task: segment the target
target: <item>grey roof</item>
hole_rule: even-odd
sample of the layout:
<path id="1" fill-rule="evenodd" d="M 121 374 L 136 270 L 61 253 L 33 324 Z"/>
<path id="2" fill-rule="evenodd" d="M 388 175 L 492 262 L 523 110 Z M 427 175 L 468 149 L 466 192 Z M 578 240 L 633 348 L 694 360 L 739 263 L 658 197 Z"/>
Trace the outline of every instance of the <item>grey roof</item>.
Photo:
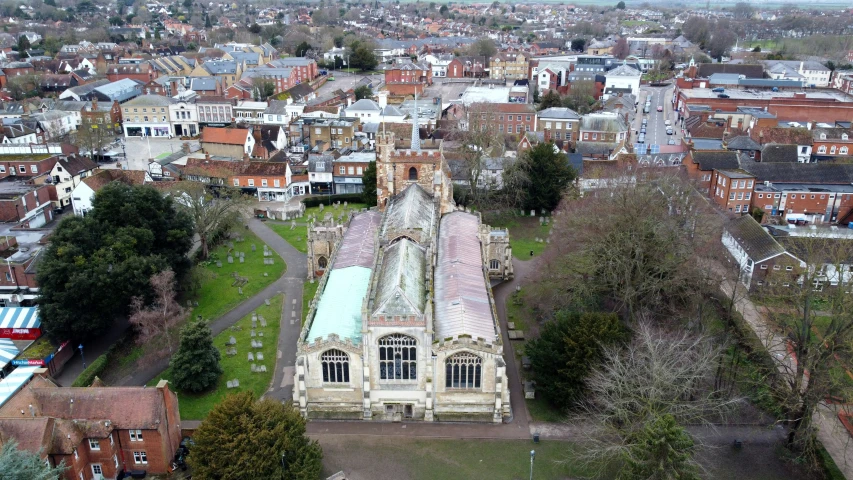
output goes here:
<path id="1" fill-rule="evenodd" d="M 747 158 L 742 158 L 741 163 L 743 169 L 755 175 L 760 182 L 767 181 L 778 183 L 802 183 L 825 184 L 853 184 L 853 164 L 838 164 L 826 162 L 818 163 L 760 163 L 751 161 Z"/>
<path id="2" fill-rule="evenodd" d="M 303 66 L 307 66 L 315 62 L 311 59 L 302 57 L 288 57 L 274 60 L 266 64 L 272 66 L 281 68 L 286 67 Z"/>
<path id="3" fill-rule="evenodd" d="M 382 263 L 377 282 L 373 315 L 392 315 L 421 315 L 425 312 L 426 300 L 426 255 L 424 250 L 410 239 L 404 237 L 384 249 Z"/>
<path id="4" fill-rule="evenodd" d="M 581 118 L 580 130 L 583 130 L 601 132 L 601 131 L 612 132 L 623 132 L 629 130 L 622 117 L 618 115 L 614 116 L 589 115 Z"/>
<path id="5" fill-rule="evenodd" d="M 568 161 L 569 165 L 573 167 L 575 171 L 578 176 L 583 176 L 583 165 L 584 167 L 583 155 L 579 153 L 568 153 Z"/>
<path id="6" fill-rule="evenodd" d="M 614 151 L 619 147 L 620 143 L 588 142 L 581 141 L 576 143 L 576 153 L 591 155 L 608 155 Z"/>
<path id="7" fill-rule="evenodd" d="M 433 198 L 419 184 L 411 184 L 400 193 L 391 199 L 387 208 L 381 232 L 382 237 L 387 240 L 393 240 L 393 236 L 406 233 L 414 239 L 427 238 L 434 229 L 435 213 Z"/>
<path id="8" fill-rule="evenodd" d="M 798 163 L 798 145 L 778 144 L 766 144 L 762 146 L 761 152 L 761 161 L 768 163 L 786 162 L 789 163 Z"/>
<path id="9" fill-rule="evenodd" d="M 266 114 L 274 114 L 281 115 L 286 114 L 287 101 L 279 100 L 270 100 L 267 107 L 264 112 Z"/>
<path id="10" fill-rule="evenodd" d="M 690 141 L 693 143 L 693 147 L 698 150 L 722 150 L 722 139 L 697 138 L 693 137 Z"/>
<path id="11" fill-rule="evenodd" d="M 190 90 L 197 91 L 216 91 L 217 79 L 212 77 L 191 77 L 190 80 Z"/>
<path id="12" fill-rule="evenodd" d="M 347 107 L 347 110 L 372 111 L 380 111 L 381 109 L 378 104 L 374 101 L 370 99 L 360 99 L 351 105 Z"/>
<path id="13" fill-rule="evenodd" d="M 738 85 L 741 75 L 736 73 L 713 73 L 708 79 L 709 84 L 716 85 Z"/>
<path id="14" fill-rule="evenodd" d="M 354 216 L 351 221 L 336 253 L 333 269 L 339 269 L 354 266 L 373 268 L 374 252 L 377 232 L 381 219 L 381 215 L 378 211 L 372 210 Z"/>
<path id="15" fill-rule="evenodd" d="M 208 72 L 213 75 L 220 74 L 225 74 L 236 73 L 237 67 L 237 62 L 228 60 L 216 60 L 214 61 L 207 61 L 202 64 L 202 68 L 203 68 Z"/>
<path id="16" fill-rule="evenodd" d="M 97 88 L 106 85 L 110 83 L 110 81 L 106 79 L 102 79 L 89 83 L 69 88 L 67 91 L 69 91 L 79 96 L 85 96 L 89 94 Z"/>
<path id="17" fill-rule="evenodd" d="M 141 95 L 123 104 L 126 106 L 167 106 L 175 102 L 175 100 L 171 98 L 159 95 Z"/>
<path id="18" fill-rule="evenodd" d="M 308 171 L 311 172 L 320 173 L 333 172 L 333 165 L 334 157 L 330 155 L 321 155 L 319 156 L 313 156 L 309 158 L 308 163 Z"/>
<path id="19" fill-rule="evenodd" d="M 606 76 L 633 76 L 638 77 L 642 75 L 641 71 L 634 68 L 625 64 L 623 64 L 607 72 L 606 71 Z"/>
<path id="20" fill-rule="evenodd" d="M 694 163 L 699 164 L 699 169 L 707 171 L 717 169 L 735 169 L 739 168 L 739 163 L 737 153 L 732 151 L 694 151 L 692 156 Z"/>
<path id="21" fill-rule="evenodd" d="M 95 88 L 95 92 L 108 99 L 122 102 L 137 96 L 141 94 L 142 82 L 135 80 L 126 78 Z"/>
<path id="22" fill-rule="evenodd" d="M 483 269 L 484 262 L 478 234 L 480 222 L 476 215 L 457 211 L 446 215 L 441 219 L 438 240 L 438 251 L 435 275 L 435 330 L 437 338 L 457 337 L 463 334 L 471 335 L 472 338 L 481 338 L 490 343 L 495 342 L 498 332 L 490 298 L 490 288 Z"/>
<path id="23" fill-rule="evenodd" d="M 813 138 L 816 140 L 820 140 L 823 134 L 825 139 L 839 140 L 848 140 L 853 141 L 853 133 L 849 129 L 841 128 L 817 128 L 813 130 Z M 846 139 L 842 138 L 843 135 L 847 135 L 849 137 Z"/>
<path id="24" fill-rule="evenodd" d="M 396 107 L 391 105 L 387 105 L 382 111 L 382 115 L 385 116 L 403 116 L 407 115 L 402 112 Z"/>
<path id="25" fill-rule="evenodd" d="M 730 150 L 760 150 L 762 147 L 748 136 L 738 136 L 733 138 L 727 142 L 727 148 Z"/>
<path id="26" fill-rule="evenodd" d="M 232 51 L 228 52 L 229 57 L 230 56 L 236 61 L 241 62 L 245 61 L 247 65 L 258 65 L 260 60 L 260 53 L 256 52 Z"/>
<path id="27" fill-rule="evenodd" d="M 726 228 L 727 231 L 754 262 L 761 262 L 779 255 L 785 253 L 785 248 L 780 245 L 751 215 L 744 215 L 729 222 Z"/>
<path id="28" fill-rule="evenodd" d="M 536 115 L 541 119 L 545 118 L 550 119 L 577 120 L 581 118 L 579 114 L 573 110 L 569 108 L 561 107 L 552 107 L 547 109 L 539 111 Z"/>

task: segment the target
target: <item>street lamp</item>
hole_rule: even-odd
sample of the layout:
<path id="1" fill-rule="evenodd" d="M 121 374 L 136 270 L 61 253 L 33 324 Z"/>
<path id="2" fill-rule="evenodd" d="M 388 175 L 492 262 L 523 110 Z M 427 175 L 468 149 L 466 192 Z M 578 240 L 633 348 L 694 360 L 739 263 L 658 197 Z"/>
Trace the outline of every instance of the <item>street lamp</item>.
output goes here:
<path id="1" fill-rule="evenodd" d="M 531 450 L 530 453 L 530 480 L 534 479 L 533 478 L 533 467 L 535 455 L 535 450 Z"/>
<path id="2" fill-rule="evenodd" d="M 82 343 L 78 345 L 78 349 L 80 350 L 83 367 L 84 371 L 86 368 L 85 359 L 83 353 L 83 347 Z"/>
<path id="3" fill-rule="evenodd" d="M 281 477 L 283 480 L 284 476 L 284 473 L 286 469 L 287 465 L 286 460 L 286 454 L 282 452 L 281 457 L 281 464 L 282 468 L 281 473 Z"/>

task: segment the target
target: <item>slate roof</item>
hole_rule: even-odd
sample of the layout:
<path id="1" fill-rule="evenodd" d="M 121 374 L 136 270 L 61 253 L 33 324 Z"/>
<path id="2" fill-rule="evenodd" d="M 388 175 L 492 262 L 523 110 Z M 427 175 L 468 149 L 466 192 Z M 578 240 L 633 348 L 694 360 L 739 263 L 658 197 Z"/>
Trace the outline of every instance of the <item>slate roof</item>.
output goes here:
<path id="1" fill-rule="evenodd" d="M 375 111 L 377 112 L 381 110 L 377 102 L 370 99 L 360 99 L 351 105 L 347 107 L 347 110 L 370 111 Z"/>
<path id="2" fill-rule="evenodd" d="M 217 84 L 217 79 L 212 77 L 191 77 L 190 80 L 190 85 L 189 89 L 195 91 L 215 91 Z"/>
<path id="3" fill-rule="evenodd" d="M 382 263 L 377 282 L 373 315 L 397 316 L 420 315 L 424 314 L 426 303 L 426 251 L 410 239 L 403 237 L 383 250 Z"/>
<path id="4" fill-rule="evenodd" d="M 705 171 L 728 169 L 735 169 L 739 168 L 739 162 L 737 153 L 733 151 L 692 151 L 692 161 L 699 165 L 699 169 Z"/>
<path id="5" fill-rule="evenodd" d="M 826 162 L 816 163 L 760 163 L 741 158 L 741 168 L 755 175 L 759 182 L 769 181 L 776 183 L 801 183 L 824 184 L 843 184 L 848 185 L 853 183 L 853 164 L 839 164 Z"/>
<path id="6" fill-rule="evenodd" d="M 761 262 L 785 253 L 785 248 L 781 245 L 750 215 L 745 215 L 730 221 L 726 228 L 727 231 L 754 262 Z"/>
<path id="7" fill-rule="evenodd" d="M 764 78 L 764 69 L 763 65 L 731 64 L 701 63 L 697 65 L 698 69 L 697 77 L 706 78 L 717 73 L 727 73 L 740 74 L 744 75 L 748 78 Z"/>
<path id="8" fill-rule="evenodd" d="M 201 65 L 203 69 L 212 75 L 237 73 L 237 61 L 221 60 L 215 60 L 213 61 L 206 61 Z"/>
<path id="9" fill-rule="evenodd" d="M 760 144 L 774 143 L 779 144 L 804 145 L 812 145 L 813 141 L 812 134 L 807 128 L 794 128 L 768 127 L 761 129 L 753 129 L 751 133 L 751 138 Z"/>
<path id="10" fill-rule="evenodd" d="M 579 120 L 581 117 L 578 113 L 571 109 L 563 107 L 550 107 L 552 108 L 545 109 L 538 112 L 537 115 L 540 119 L 550 119 L 573 120 Z"/>
<path id="11" fill-rule="evenodd" d="M 761 162 L 766 163 L 776 163 L 781 162 L 794 163 L 798 163 L 798 146 L 789 144 L 779 145 L 781 144 L 764 144 L 761 150 Z"/>
<path id="12" fill-rule="evenodd" d="M 640 71 L 630 66 L 623 64 L 607 72 L 606 71 L 606 76 L 629 77 L 638 77 L 642 75 Z"/>
<path id="13" fill-rule="evenodd" d="M 286 108 L 288 104 L 286 101 L 280 100 L 270 100 L 267 107 L 264 112 L 265 114 L 282 115 L 286 114 Z"/>
<path id="14" fill-rule="evenodd" d="M 587 142 L 581 141 L 576 143 L 576 153 L 584 155 L 608 155 L 614 151 L 619 147 L 620 143 L 592 142 Z"/>
<path id="15" fill-rule="evenodd" d="M 78 96 L 82 97 L 87 95 L 94 91 L 97 88 L 111 83 L 108 79 L 97 80 L 97 81 L 69 88 L 70 89 L 66 90 L 72 92 Z"/>
<path id="16" fill-rule="evenodd" d="M 381 232 L 382 237 L 387 240 L 394 240 L 388 237 L 404 231 L 418 232 L 421 239 L 430 236 L 435 224 L 435 211 L 432 197 L 419 184 L 411 184 L 400 193 L 391 199 L 387 208 Z"/>
<path id="17" fill-rule="evenodd" d="M 584 131 L 609 132 L 623 132 L 628 130 L 628 128 L 621 116 L 607 116 L 589 115 L 581 118 L 580 130 Z"/>
<path id="18" fill-rule="evenodd" d="M 164 107 L 172 104 L 176 101 L 169 97 L 158 95 L 140 95 L 130 100 L 123 105 L 124 107 L 142 106 L 149 107 L 147 106 Z M 203 130 L 206 131 L 207 127 Z"/>
<path id="19" fill-rule="evenodd" d="M 847 135 L 847 140 L 853 141 L 853 130 L 842 128 L 817 128 L 812 131 L 814 141 L 827 140 L 842 140 L 842 135 Z M 825 135 L 825 139 L 821 139 L 821 135 Z"/>
<path id="20" fill-rule="evenodd" d="M 729 139 L 727 143 L 727 148 L 730 150 L 761 150 L 761 146 L 756 142 L 749 137 L 744 135 Z"/>

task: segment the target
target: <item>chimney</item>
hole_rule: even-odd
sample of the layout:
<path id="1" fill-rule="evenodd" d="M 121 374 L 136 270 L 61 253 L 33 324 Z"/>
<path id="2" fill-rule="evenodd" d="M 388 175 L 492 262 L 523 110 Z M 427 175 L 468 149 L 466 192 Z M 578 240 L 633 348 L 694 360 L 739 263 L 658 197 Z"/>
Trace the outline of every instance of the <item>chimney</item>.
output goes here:
<path id="1" fill-rule="evenodd" d="M 805 63 L 801 61 L 800 64 L 799 68 L 799 72 L 802 72 L 803 70 L 804 64 Z"/>
<path id="2" fill-rule="evenodd" d="M 352 104 L 352 97 L 349 97 L 348 95 L 347 100 L 347 107 L 351 106 Z"/>
<path id="3" fill-rule="evenodd" d="M 388 92 L 389 91 L 381 91 L 377 93 L 377 100 L 378 106 L 382 109 L 383 109 L 387 106 Z"/>

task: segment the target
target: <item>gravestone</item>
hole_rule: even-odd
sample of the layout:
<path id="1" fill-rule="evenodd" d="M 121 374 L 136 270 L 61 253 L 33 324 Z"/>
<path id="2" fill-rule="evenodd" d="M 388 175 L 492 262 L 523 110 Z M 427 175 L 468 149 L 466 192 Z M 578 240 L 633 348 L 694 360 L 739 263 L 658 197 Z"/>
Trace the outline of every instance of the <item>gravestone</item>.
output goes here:
<path id="1" fill-rule="evenodd" d="M 267 325 L 266 320 L 263 318 L 261 318 L 260 321 L 262 327 L 266 327 Z"/>
<path id="2" fill-rule="evenodd" d="M 187 300 L 187 306 L 188 308 L 192 308 L 192 302 L 191 300 Z"/>
<path id="3" fill-rule="evenodd" d="M 261 332 L 258 332 L 259 337 L 263 337 L 264 336 L 264 332 L 263 331 L 259 331 Z"/>
<path id="4" fill-rule="evenodd" d="M 251 321 L 252 327 L 253 329 L 257 328 L 257 318 L 253 317 Z"/>
<path id="5" fill-rule="evenodd" d="M 251 244 L 251 251 L 254 252 L 256 251 L 256 246 L 255 244 Z"/>
<path id="6" fill-rule="evenodd" d="M 236 345 L 236 338 L 232 336 L 229 339 L 228 345 Z"/>
<path id="7" fill-rule="evenodd" d="M 540 224 L 540 225 L 544 225 L 545 223 L 545 217 L 541 217 L 539 218 Z"/>
<path id="8" fill-rule="evenodd" d="M 318 209 L 321 213 L 324 209 L 324 204 L 320 203 Z"/>
<path id="9" fill-rule="evenodd" d="M 290 230 L 291 230 L 295 229 L 296 225 L 295 219 L 294 221 L 293 219 L 291 223 Z"/>
<path id="10" fill-rule="evenodd" d="M 232 255 L 228 255 L 227 257 L 227 261 L 229 264 L 233 264 L 234 260 Z"/>
<path id="11" fill-rule="evenodd" d="M 264 359 L 263 354 L 264 353 L 258 352 L 256 356 L 256 358 L 258 361 L 262 361 Z"/>
<path id="12" fill-rule="evenodd" d="M 264 272 L 263 276 L 266 277 L 268 277 L 268 273 L 266 272 Z"/>
<path id="13" fill-rule="evenodd" d="M 344 205 L 344 208 L 347 208 L 348 206 L 348 202 L 345 201 L 343 205 Z"/>
<path id="14" fill-rule="evenodd" d="M 258 368 L 260 368 L 260 372 L 266 372 L 267 370 L 267 369 L 265 365 L 262 365 Z"/>
<path id="15" fill-rule="evenodd" d="M 239 258 L 239 263 L 244 263 L 244 257 L 242 254 Z"/>
<path id="16" fill-rule="evenodd" d="M 257 336 L 256 335 L 256 333 L 255 329 L 252 329 L 250 332 L 250 336 L 253 337 Z"/>
<path id="17" fill-rule="evenodd" d="M 243 294 L 242 288 L 240 287 L 238 287 L 238 294 L 242 296 Z"/>
<path id="18" fill-rule="evenodd" d="M 256 373 L 258 372 L 257 365 L 253 363 L 251 365 L 251 372 Z"/>
<path id="19" fill-rule="evenodd" d="M 232 380 L 231 382 L 230 380 L 226 382 L 227 388 L 227 389 L 231 389 L 234 388 L 233 385 Z"/>
<path id="20" fill-rule="evenodd" d="M 254 356 L 252 352 L 249 352 L 247 356 L 249 362 L 250 361 L 254 361 Z"/>
<path id="21" fill-rule="evenodd" d="M 270 306 L 271 304 L 270 299 L 265 299 L 265 305 Z"/>
<path id="22" fill-rule="evenodd" d="M 537 216 L 536 215 L 535 209 L 532 209 L 530 212 L 530 216 L 533 217 Z"/>
<path id="23" fill-rule="evenodd" d="M 240 387 L 239 380 L 235 378 L 235 379 L 232 380 L 232 382 L 235 388 Z"/>
<path id="24" fill-rule="evenodd" d="M 220 268 L 222 267 L 222 263 L 221 261 L 217 261 L 216 264 L 217 267 Z"/>

